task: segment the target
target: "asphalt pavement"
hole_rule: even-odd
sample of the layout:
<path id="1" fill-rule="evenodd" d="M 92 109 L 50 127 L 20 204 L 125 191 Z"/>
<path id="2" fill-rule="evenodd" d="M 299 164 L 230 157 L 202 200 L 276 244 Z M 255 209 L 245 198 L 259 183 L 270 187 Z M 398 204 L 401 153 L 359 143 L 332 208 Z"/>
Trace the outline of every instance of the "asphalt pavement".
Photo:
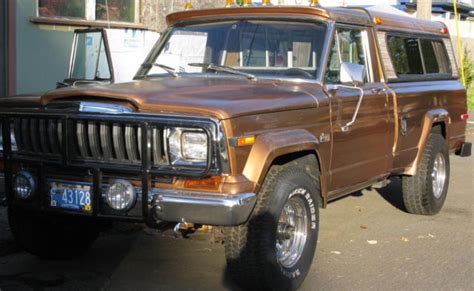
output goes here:
<path id="1" fill-rule="evenodd" d="M 312 268 L 301 290 L 474 290 L 474 264 L 473 175 L 474 157 L 462 158 L 451 155 L 451 177 L 448 196 L 442 212 L 435 216 L 419 216 L 406 213 L 403 208 L 400 193 L 400 181 L 394 178 L 387 187 L 377 190 L 364 190 L 329 204 L 328 208 L 321 212 L 319 243 Z M 188 239 L 176 238 L 169 232 L 162 233 L 146 229 L 139 225 L 119 225 L 101 236 L 90 251 L 82 258 L 70 261 L 43 261 L 18 249 L 11 239 L 5 215 L 5 208 L 0 207 L 0 290 L 221 290 L 234 290 L 235 286 L 228 278 L 226 271 L 223 245 L 218 236 L 211 236 L 207 233 L 197 233 Z M 474 142 L 474 129 L 470 127 L 468 141 Z"/>

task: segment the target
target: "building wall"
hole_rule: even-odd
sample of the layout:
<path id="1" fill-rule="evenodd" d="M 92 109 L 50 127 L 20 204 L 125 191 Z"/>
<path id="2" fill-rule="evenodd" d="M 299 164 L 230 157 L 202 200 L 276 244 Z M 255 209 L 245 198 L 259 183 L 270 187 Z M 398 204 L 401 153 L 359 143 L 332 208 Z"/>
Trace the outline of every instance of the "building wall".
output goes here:
<path id="1" fill-rule="evenodd" d="M 70 51 L 73 35 L 69 28 L 54 27 L 52 26 L 48 27 L 34 24 L 29 21 L 29 17 L 36 16 L 36 1 L 16 1 L 16 94 L 43 92 L 53 89 L 57 81 L 62 81 L 66 76 L 68 67 Z"/>
<path id="2" fill-rule="evenodd" d="M 0 96 L 4 96 L 7 95 L 7 56 L 7 32 L 6 28 L 7 24 L 7 12 L 6 1 L 0 1 Z"/>
<path id="3" fill-rule="evenodd" d="M 225 0 L 142 0 L 141 8 L 142 7 L 141 19 L 148 28 L 159 32 L 163 31 L 166 27 L 165 17 L 169 14 L 178 11 L 183 11 L 185 3 L 191 3 L 195 9 L 201 9 L 208 8 L 221 7 L 225 6 Z"/>

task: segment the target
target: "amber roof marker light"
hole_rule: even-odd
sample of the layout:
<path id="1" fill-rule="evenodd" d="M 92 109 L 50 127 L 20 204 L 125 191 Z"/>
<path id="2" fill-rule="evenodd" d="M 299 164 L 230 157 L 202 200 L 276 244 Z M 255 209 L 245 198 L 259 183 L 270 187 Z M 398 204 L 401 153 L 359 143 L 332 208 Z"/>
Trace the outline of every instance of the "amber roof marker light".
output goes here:
<path id="1" fill-rule="evenodd" d="M 310 4 L 308 5 L 311 7 L 320 7 L 319 2 L 319 0 L 309 0 Z"/>
<path id="2" fill-rule="evenodd" d="M 262 2 L 262 6 L 271 6 L 272 5 L 271 0 L 263 0 Z"/>
<path id="3" fill-rule="evenodd" d="M 190 10 L 192 10 L 194 8 L 192 3 L 187 2 L 186 4 L 185 2 L 184 9 L 185 11 Z"/>
<path id="4" fill-rule="evenodd" d="M 238 5 L 237 6 L 234 0 L 226 0 L 226 6 L 224 6 L 228 8 L 233 7 L 237 7 Z"/>
<path id="5" fill-rule="evenodd" d="M 378 16 L 374 17 L 373 21 L 375 25 L 381 25 L 383 22 L 382 17 Z"/>
<path id="6" fill-rule="evenodd" d="M 244 0 L 243 5 L 244 7 L 253 6 L 253 4 L 252 0 Z"/>

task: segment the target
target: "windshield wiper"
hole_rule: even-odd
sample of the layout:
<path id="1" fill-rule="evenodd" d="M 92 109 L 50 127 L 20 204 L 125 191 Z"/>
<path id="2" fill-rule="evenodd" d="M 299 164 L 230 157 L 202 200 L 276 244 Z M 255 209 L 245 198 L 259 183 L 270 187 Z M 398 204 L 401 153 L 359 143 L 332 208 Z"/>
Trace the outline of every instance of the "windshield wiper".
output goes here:
<path id="1" fill-rule="evenodd" d="M 176 77 L 180 77 L 179 76 L 176 72 L 175 69 L 168 66 L 161 64 L 155 63 L 152 65 L 158 67 L 162 69 L 172 76 L 176 78 Z"/>
<path id="2" fill-rule="evenodd" d="M 223 72 L 236 75 L 240 75 L 245 77 L 250 80 L 257 80 L 256 76 L 252 74 L 240 71 L 235 69 L 231 67 L 226 66 L 216 65 L 212 63 L 190 63 L 187 65 L 195 67 L 201 67 L 207 70 L 211 70 L 219 72 Z"/>
<path id="3" fill-rule="evenodd" d="M 158 67 L 162 69 L 170 75 L 176 78 L 180 76 L 176 73 L 175 69 L 165 65 L 156 63 L 151 64 L 149 63 L 146 63 L 142 64 L 142 67 L 147 68 L 147 69 L 152 67 L 154 66 Z"/>

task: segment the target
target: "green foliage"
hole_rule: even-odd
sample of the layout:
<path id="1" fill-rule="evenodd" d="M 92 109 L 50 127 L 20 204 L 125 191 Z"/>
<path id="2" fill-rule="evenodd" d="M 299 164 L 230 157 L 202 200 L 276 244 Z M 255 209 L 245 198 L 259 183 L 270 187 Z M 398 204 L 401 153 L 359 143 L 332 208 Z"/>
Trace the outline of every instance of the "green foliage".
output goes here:
<path id="1" fill-rule="evenodd" d="M 473 89 L 472 87 L 468 89 L 467 93 L 467 97 L 468 109 L 470 110 L 474 110 L 474 87 Z"/>
<path id="2" fill-rule="evenodd" d="M 471 52 L 466 46 L 464 49 L 463 58 L 464 72 L 465 74 L 466 88 L 471 88 L 471 86 L 474 80 L 474 63 L 471 57 Z"/>

